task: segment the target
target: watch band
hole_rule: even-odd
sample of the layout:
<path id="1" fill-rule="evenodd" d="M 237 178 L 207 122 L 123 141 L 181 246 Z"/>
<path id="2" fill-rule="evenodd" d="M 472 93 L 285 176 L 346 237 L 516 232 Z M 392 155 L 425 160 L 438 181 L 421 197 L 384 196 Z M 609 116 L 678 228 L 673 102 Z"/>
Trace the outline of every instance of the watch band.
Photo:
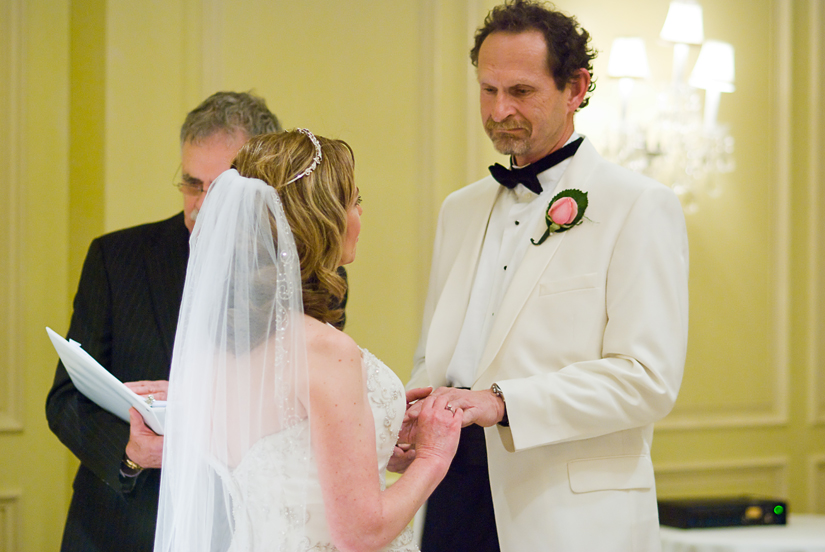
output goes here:
<path id="1" fill-rule="evenodd" d="M 505 427 L 509 427 L 509 421 L 507 411 L 506 400 L 504 396 L 503 391 L 497 383 L 493 383 L 490 389 L 492 393 L 501 399 L 504 404 L 504 413 L 502 419 L 498 424 Z"/>
<path id="2" fill-rule="evenodd" d="M 140 474 L 144 470 L 141 466 L 134 462 L 124 453 L 120 470 L 121 474 L 126 477 L 135 477 Z"/>

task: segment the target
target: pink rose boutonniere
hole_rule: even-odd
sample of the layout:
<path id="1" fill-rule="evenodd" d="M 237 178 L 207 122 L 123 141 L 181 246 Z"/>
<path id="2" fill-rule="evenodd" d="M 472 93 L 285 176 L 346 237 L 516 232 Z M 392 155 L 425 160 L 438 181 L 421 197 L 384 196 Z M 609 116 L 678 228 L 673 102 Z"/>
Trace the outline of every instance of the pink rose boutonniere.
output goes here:
<path id="1" fill-rule="evenodd" d="M 588 205 L 587 192 L 575 189 L 567 189 L 557 194 L 551 201 L 548 206 L 545 216 L 545 220 L 547 225 L 547 229 L 537 243 L 531 238 L 532 245 L 540 245 L 548 238 L 551 233 L 558 233 L 566 231 L 580 224 L 584 217 L 584 213 Z"/>

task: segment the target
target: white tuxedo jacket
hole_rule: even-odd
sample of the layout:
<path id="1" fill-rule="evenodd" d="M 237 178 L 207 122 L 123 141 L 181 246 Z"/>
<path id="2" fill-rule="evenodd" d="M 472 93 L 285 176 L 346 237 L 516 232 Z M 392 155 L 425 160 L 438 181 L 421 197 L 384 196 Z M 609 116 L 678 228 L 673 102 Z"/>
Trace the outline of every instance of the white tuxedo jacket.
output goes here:
<path id="1" fill-rule="evenodd" d="M 621 552 L 659 550 L 658 520 L 653 469 L 650 457 L 653 423 L 671 411 L 682 380 L 688 329 L 688 244 L 682 208 L 674 193 L 664 185 L 603 160 L 586 138 L 562 177 L 556 192 L 574 187 L 588 193 L 589 204 L 582 224 L 562 233 L 553 234 L 540 246 L 530 245 L 507 290 L 480 361 L 473 389 L 481 391 L 496 381 L 504 392 L 510 427 L 497 426 L 485 429 L 493 501 L 502 551 Z M 409 388 L 446 385 L 446 372 L 463 322 L 489 216 L 502 187 L 489 176 L 450 195 L 443 204 L 438 224 L 422 331 Z M 547 228 L 543 216 L 533 222 L 536 241 Z"/>

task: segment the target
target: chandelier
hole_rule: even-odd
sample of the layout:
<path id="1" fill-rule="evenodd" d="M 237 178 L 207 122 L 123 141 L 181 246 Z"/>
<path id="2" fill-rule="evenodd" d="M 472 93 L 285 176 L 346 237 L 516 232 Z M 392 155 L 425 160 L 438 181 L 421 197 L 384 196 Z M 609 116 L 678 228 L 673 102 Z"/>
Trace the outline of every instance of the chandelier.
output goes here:
<path id="1" fill-rule="evenodd" d="M 729 43 L 704 39 L 701 5 L 691 0 L 673 0 L 659 38 L 673 44 L 673 69 L 671 82 L 658 86 L 654 116 L 643 123 L 629 115 L 628 106 L 636 81 L 649 78 L 650 74 L 644 42 L 640 37 L 619 37 L 613 42 L 608 63 L 608 76 L 619 79 L 621 110 L 619 123 L 608 131 L 607 157 L 635 171 L 643 173 L 671 186 L 679 197 L 686 212 L 695 212 L 698 207 L 697 194 L 700 190 L 714 197 L 720 192 L 718 175 L 731 172 L 735 169 L 734 142 L 727 126 L 717 122 L 720 94 L 734 92 L 734 49 Z M 690 47 L 702 45 L 693 70 L 686 79 Z"/>

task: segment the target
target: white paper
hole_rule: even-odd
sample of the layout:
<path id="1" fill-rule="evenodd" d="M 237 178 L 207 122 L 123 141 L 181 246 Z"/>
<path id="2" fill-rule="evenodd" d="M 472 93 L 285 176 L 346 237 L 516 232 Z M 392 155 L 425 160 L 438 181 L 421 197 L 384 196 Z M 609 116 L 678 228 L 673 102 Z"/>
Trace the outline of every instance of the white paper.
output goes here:
<path id="1" fill-rule="evenodd" d="M 127 422 L 129 421 L 129 409 L 134 406 L 142 416 L 147 426 L 159 435 L 163 435 L 163 425 L 165 413 L 165 401 L 155 401 L 150 405 L 145 398 L 135 393 L 102 366 L 74 340 L 68 341 L 48 327 L 45 327 L 48 335 L 76 388 L 88 398 L 103 408 Z"/>

